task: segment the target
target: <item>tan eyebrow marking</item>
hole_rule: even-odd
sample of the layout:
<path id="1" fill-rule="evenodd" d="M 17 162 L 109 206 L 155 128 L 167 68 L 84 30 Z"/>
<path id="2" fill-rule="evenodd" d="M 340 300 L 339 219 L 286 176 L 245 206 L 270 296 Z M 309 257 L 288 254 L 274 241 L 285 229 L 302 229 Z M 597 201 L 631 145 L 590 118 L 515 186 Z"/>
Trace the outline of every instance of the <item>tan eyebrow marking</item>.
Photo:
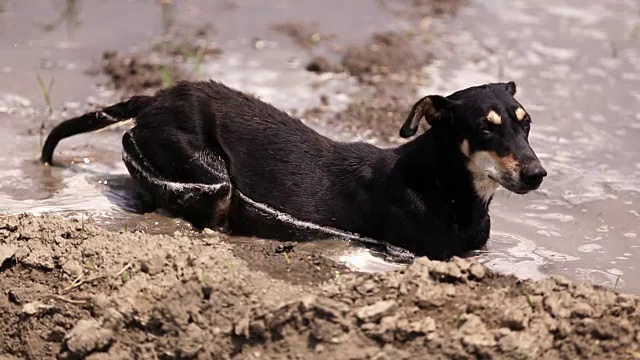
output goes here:
<path id="1" fill-rule="evenodd" d="M 518 121 L 521 121 L 525 119 L 526 113 L 524 109 L 519 107 L 515 110 L 515 114 Z"/>
<path id="2" fill-rule="evenodd" d="M 494 111 L 492 109 L 487 115 L 487 120 L 492 123 L 496 125 L 500 125 L 501 123 L 501 116 Z"/>

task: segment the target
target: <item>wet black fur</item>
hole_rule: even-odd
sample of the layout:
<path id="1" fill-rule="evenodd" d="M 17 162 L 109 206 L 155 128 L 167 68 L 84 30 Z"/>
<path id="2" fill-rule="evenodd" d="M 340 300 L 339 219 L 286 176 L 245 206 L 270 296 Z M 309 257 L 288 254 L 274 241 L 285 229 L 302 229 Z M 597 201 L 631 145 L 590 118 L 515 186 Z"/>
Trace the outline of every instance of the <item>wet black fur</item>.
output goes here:
<path id="1" fill-rule="evenodd" d="M 153 97 L 138 97 L 102 110 L 119 121 L 136 116 L 136 126 L 123 137 L 124 147 L 130 149 L 134 138 L 140 155 L 148 166 L 145 170 L 162 179 L 180 183 L 221 183 L 229 180 L 232 193 L 230 209 L 212 223 L 217 203 L 225 194 L 185 194 L 169 201 L 162 189 L 150 188 L 135 170 L 128 166 L 130 172 L 156 206 L 168 208 L 173 214 L 202 226 L 228 225 L 233 233 L 285 239 L 309 239 L 323 234 L 290 226 L 266 215 L 243 201 L 238 191 L 250 198 L 301 220 L 354 233 L 404 248 L 416 254 L 443 260 L 466 250 L 478 249 L 485 245 L 490 231 L 489 202 L 479 198 L 472 185 L 472 178 L 460 149 L 461 134 L 446 122 L 466 123 L 467 119 L 448 118 L 438 111 L 442 124 L 432 124 L 433 128 L 396 149 L 382 149 L 366 143 L 340 143 L 322 136 L 296 119 L 266 103 L 214 81 L 190 83 L 183 82 L 159 92 Z M 63 123 L 51 133 L 43 149 L 42 161 L 50 163 L 55 146 L 62 138 L 106 126 L 111 120 L 95 120 L 99 113 L 90 113 Z M 405 124 L 403 137 L 411 136 L 412 126 Z M 447 102 L 437 106 L 453 106 L 453 102 Z M 503 89 L 504 84 L 491 85 Z M 220 165 L 223 171 L 212 170 Z"/>

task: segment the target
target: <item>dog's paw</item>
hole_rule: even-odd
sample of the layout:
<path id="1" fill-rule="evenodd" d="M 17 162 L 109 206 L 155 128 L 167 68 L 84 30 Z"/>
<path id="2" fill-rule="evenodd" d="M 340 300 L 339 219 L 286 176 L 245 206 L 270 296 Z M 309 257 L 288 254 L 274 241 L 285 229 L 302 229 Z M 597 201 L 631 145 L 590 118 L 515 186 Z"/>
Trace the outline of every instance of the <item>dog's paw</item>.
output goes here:
<path id="1" fill-rule="evenodd" d="M 211 229 L 217 232 L 228 235 L 231 233 L 231 229 L 228 223 L 226 222 L 223 224 L 221 224 L 213 226 L 212 227 Z"/>

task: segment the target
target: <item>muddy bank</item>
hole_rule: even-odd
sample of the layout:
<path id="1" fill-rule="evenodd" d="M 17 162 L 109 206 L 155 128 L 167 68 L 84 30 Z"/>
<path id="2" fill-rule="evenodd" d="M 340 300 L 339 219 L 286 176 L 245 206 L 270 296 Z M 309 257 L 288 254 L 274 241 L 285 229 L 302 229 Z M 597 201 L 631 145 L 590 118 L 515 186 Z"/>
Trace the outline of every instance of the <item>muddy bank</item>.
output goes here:
<path id="1" fill-rule="evenodd" d="M 110 232 L 95 227 L 86 220 L 66 220 L 60 217 L 2 216 L 0 220 L 0 319 L 5 329 L 0 335 L 0 355 L 29 359 L 58 358 L 62 359 L 183 358 L 250 359 L 330 358 L 334 359 L 485 358 L 517 359 L 538 358 L 576 359 L 633 358 L 640 349 L 640 299 L 557 277 L 534 283 L 496 274 L 479 264 L 459 259 L 446 263 L 419 259 L 405 270 L 379 274 L 342 274 L 307 285 L 254 270 L 237 256 L 221 236 L 212 232 L 193 236 L 177 232 L 171 236 L 124 231 Z M 332 272 L 337 265 L 319 261 L 316 267 Z M 318 271 L 310 266 L 291 267 L 300 274 Z M 297 255 L 281 256 L 282 264 L 295 263 Z"/>
<path id="2" fill-rule="evenodd" d="M 117 91 L 121 98 L 127 98 L 134 95 L 152 95 L 159 90 L 165 87 L 170 86 L 179 81 L 200 80 L 203 76 L 200 68 L 203 63 L 212 61 L 220 56 L 222 52 L 215 40 L 216 28 L 209 24 L 205 24 L 197 27 L 184 25 L 179 27 L 173 27 L 170 32 L 154 40 L 148 48 L 134 53 L 122 53 L 112 50 L 102 52 L 102 59 L 85 70 L 86 75 L 106 75 L 107 82 L 100 85 Z"/>

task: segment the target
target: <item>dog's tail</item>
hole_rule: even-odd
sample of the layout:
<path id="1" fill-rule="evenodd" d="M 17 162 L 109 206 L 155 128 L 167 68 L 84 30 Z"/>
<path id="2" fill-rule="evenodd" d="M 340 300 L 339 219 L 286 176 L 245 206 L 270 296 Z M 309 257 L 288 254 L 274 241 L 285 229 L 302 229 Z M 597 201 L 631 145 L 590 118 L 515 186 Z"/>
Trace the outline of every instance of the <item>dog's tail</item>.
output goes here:
<path id="1" fill-rule="evenodd" d="M 108 126 L 137 116 L 154 102 L 154 97 L 150 96 L 134 96 L 126 101 L 115 104 L 98 111 L 92 112 L 73 118 L 64 121 L 52 129 L 47 138 L 43 147 L 41 155 L 41 162 L 51 165 L 54 149 L 62 139 L 79 134 L 97 130 Z"/>

